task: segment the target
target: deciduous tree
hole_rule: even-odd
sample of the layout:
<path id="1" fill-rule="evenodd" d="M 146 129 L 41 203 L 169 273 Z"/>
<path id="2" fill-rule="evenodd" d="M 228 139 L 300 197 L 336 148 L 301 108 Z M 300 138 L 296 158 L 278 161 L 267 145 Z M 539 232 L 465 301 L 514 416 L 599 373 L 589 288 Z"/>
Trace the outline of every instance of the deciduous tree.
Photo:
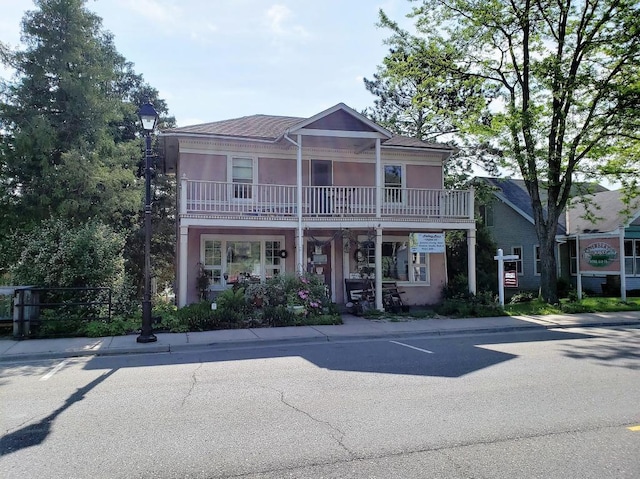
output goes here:
<path id="1" fill-rule="evenodd" d="M 531 198 L 541 257 L 541 294 L 546 301 L 555 302 L 557 298 L 554 246 L 559 216 L 566 207 L 574 180 L 597 175 L 616 175 L 622 181 L 632 181 L 628 174 L 636 172 L 636 157 L 627 156 L 638 149 L 640 114 L 640 6 L 634 0 L 558 1 L 452 0 L 422 0 L 413 12 L 416 34 L 403 33 L 409 45 L 436 45 L 436 51 L 455 53 L 445 59 L 440 56 L 421 55 L 422 69 L 434 81 L 448 82 L 467 77 L 483 82 L 483 90 L 493 93 L 490 115 L 460 123 L 459 136 L 473 139 L 474 144 L 484 144 L 501 154 L 501 166 L 522 176 Z M 460 117 L 460 109 L 453 105 L 441 114 L 453 120 Z"/>

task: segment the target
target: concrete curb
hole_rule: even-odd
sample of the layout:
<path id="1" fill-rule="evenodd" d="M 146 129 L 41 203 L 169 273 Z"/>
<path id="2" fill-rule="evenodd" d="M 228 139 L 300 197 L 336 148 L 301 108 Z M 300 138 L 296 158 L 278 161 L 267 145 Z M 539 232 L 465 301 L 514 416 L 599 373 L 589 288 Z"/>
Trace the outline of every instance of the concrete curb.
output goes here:
<path id="1" fill-rule="evenodd" d="M 612 321 L 603 318 L 603 320 L 580 323 L 575 322 L 562 324 L 548 322 L 544 324 L 538 323 L 533 323 L 500 327 L 471 327 L 456 329 L 441 329 L 391 332 L 387 331 L 377 331 L 369 333 L 345 334 L 322 334 L 309 337 L 268 338 L 240 339 L 196 343 L 174 344 L 158 344 L 154 343 L 129 347 L 122 347 L 88 350 L 51 351 L 0 355 L 0 363 L 8 362 L 74 358 L 95 356 L 94 357 L 116 356 L 206 351 L 212 348 L 229 349 L 239 349 L 253 347 L 275 347 L 284 345 L 305 344 L 319 344 L 329 342 L 350 342 L 392 338 L 441 337 L 477 334 L 491 334 L 521 331 L 605 327 L 617 327 L 640 326 L 640 319 L 635 319 Z"/>

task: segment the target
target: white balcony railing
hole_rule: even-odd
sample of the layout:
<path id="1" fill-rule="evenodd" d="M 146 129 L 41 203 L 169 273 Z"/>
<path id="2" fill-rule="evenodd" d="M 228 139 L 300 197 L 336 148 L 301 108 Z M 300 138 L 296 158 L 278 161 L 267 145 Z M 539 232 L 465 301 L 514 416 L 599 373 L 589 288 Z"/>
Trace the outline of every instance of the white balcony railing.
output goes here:
<path id="1" fill-rule="evenodd" d="M 235 183 L 189 180 L 183 179 L 181 183 L 181 200 L 180 213 L 185 214 L 222 215 L 247 215 L 271 217 L 296 217 L 298 213 L 296 186 L 286 185 L 242 184 Z M 386 218 L 421 218 L 430 217 L 454 220 L 467 220 L 473 218 L 472 192 L 464 190 L 442 190 L 411 188 L 383 188 L 381 192 L 380 216 Z M 332 217 L 365 218 L 376 217 L 376 187 L 314 186 L 303 186 L 302 191 L 302 217 Z"/>

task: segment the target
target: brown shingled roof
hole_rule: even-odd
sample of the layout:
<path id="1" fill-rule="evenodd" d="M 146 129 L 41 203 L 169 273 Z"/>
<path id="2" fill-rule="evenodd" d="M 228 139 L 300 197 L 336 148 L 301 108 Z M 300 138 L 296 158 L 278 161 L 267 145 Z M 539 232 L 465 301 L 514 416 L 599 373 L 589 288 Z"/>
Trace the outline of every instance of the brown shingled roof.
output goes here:
<path id="1" fill-rule="evenodd" d="M 188 134 L 220 136 L 266 140 L 274 141 L 281 137 L 286 131 L 297 124 L 307 120 L 306 118 L 257 114 L 238 118 L 169 129 L 164 131 L 165 134 L 178 134 L 183 133 Z M 428 143 L 415 138 L 395 135 L 391 138 L 382 142 L 383 146 L 407 147 L 412 148 L 438 148 L 452 150 L 456 149 L 448 145 L 436 143 Z"/>
<path id="2" fill-rule="evenodd" d="M 264 115 L 259 114 L 239 118 L 226 120 L 170 129 L 165 131 L 165 133 L 182 133 L 249 138 L 271 140 L 275 140 L 281 136 L 288 128 L 304 120 L 305 118 L 280 116 Z"/>

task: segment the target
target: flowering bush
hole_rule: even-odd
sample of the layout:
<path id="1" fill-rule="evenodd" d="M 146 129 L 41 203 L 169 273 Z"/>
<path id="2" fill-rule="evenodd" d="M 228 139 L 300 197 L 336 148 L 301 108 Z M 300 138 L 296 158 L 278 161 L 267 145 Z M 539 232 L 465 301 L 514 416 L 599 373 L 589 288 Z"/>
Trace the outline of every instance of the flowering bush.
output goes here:
<path id="1" fill-rule="evenodd" d="M 307 274 L 301 276 L 284 274 L 277 276 L 268 280 L 266 284 L 269 298 L 269 304 L 276 305 L 280 304 L 291 307 L 296 306 L 304 306 L 307 315 L 319 315 L 323 313 L 325 307 L 328 307 L 331 303 L 326 286 L 317 275 Z"/>
<path id="2" fill-rule="evenodd" d="M 266 283 L 251 283 L 246 286 L 245 291 L 245 298 L 248 304 L 252 304 L 257 307 L 261 307 L 269 304 L 269 289 Z"/>

